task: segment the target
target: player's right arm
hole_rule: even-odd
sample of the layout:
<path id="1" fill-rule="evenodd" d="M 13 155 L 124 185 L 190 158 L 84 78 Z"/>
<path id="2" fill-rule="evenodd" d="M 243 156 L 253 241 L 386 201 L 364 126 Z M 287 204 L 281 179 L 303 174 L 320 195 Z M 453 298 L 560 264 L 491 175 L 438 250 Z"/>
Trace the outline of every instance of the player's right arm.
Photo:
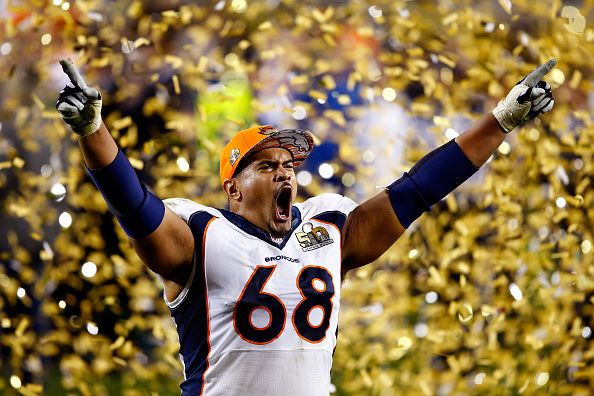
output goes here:
<path id="1" fill-rule="evenodd" d="M 82 151 L 86 169 L 107 203 L 110 210 L 117 218 L 129 238 L 141 260 L 152 270 L 164 279 L 167 300 L 173 300 L 186 284 L 191 270 L 194 247 L 193 235 L 188 225 L 168 208 L 140 182 L 129 162 L 120 150 L 101 119 L 101 96 L 97 89 L 89 87 L 70 61 L 62 60 L 61 64 L 70 81 L 60 94 L 56 107 L 64 120 L 79 137 L 78 141 Z"/>
<path id="2" fill-rule="evenodd" d="M 510 131 L 540 114 L 551 110 L 554 104 L 550 86 L 541 79 L 556 65 L 556 60 L 552 59 L 535 69 L 519 82 L 491 113 L 487 114 L 461 135 L 429 153 L 416 163 L 413 168 L 375 197 L 361 204 L 350 213 L 345 223 L 342 238 L 343 273 L 371 262 L 384 253 L 423 212 L 431 210 L 431 206 L 437 203 L 475 173 L 488 159 L 501 143 Z"/>

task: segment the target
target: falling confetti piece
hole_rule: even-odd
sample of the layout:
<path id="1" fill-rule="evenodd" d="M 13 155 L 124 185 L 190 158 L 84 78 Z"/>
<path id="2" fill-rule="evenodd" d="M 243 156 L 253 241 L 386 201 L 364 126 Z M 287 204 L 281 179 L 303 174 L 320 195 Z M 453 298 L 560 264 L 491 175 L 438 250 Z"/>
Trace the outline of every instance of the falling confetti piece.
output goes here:
<path id="1" fill-rule="evenodd" d="M 457 315 L 460 322 L 464 324 L 467 324 L 472 320 L 473 316 L 473 310 L 471 305 L 467 303 L 463 303 L 458 307 L 458 311 Z"/>
<path id="2" fill-rule="evenodd" d="M 41 379 L 57 384 L 56 394 L 137 394 L 141 388 L 154 396 L 178 389 L 182 371 L 176 328 L 162 299 L 163 284 L 145 267 L 85 172 L 77 139 L 54 108 L 59 89 L 57 58 L 70 57 L 80 68 L 90 84 L 102 90 L 104 121 L 147 186 L 160 197 L 184 197 L 209 206 L 226 207 L 217 174 L 218 152 L 233 132 L 261 121 L 313 130 L 332 179 L 322 179 L 316 160 L 298 171 L 299 199 L 334 191 L 361 200 L 378 194 L 431 149 L 461 135 L 480 115 L 489 111 L 542 55 L 553 54 L 560 63 L 545 79 L 552 85 L 556 108 L 514 131 L 481 171 L 412 224 L 395 245 L 373 264 L 348 273 L 341 287 L 341 329 L 333 362 L 332 393 L 347 395 L 416 394 L 590 394 L 594 381 L 588 368 L 592 363 L 589 307 L 594 287 L 587 265 L 594 252 L 591 222 L 592 126 L 590 102 L 591 60 L 586 54 L 594 52 L 594 30 L 587 25 L 590 2 L 543 8 L 536 3 L 499 0 L 490 6 L 424 2 L 337 2 L 221 1 L 157 7 L 141 0 L 82 2 L 53 0 L 34 7 L 32 2 L 11 3 L 0 46 L 4 116 L 0 124 L 0 187 L 4 232 L 0 244 L 0 321 L 6 377 L 0 381 L 0 394 L 42 394 Z M 82 265 L 95 262 L 93 277 L 83 276 Z M 109 390 L 105 377 L 122 388 Z"/>
<path id="3" fill-rule="evenodd" d="M 183 63 L 183 59 L 180 57 L 172 55 L 166 55 L 165 57 L 165 61 L 170 64 L 174 69 L 178 69 L 182 67 Z"/>
<path id="4" fill-rule="evenodd" d="M 173 75 L 172 78 L 174 93 L 178 96 L 181 92 L 180 86 L 179 79 L 178 75 Z"/>
<path id="5" fill-rule="evenodd" d="M 562 25 L 569 31 L 574 34 L 581 35 L 584 31 L 586 24 L 586 19 L 580 12 L 578 8 L 571 6 L 564 6 L 561 11 L 561 17 L 567 18 L 568 23 Z"/>

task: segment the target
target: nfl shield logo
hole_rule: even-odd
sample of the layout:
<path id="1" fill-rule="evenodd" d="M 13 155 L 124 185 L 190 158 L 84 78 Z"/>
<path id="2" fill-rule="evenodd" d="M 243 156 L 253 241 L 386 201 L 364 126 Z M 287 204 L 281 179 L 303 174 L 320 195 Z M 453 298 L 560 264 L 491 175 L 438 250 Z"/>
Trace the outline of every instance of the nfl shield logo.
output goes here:
<path id="1" fill-rule="evenodd" d="M 231 154 L 229 158 L 232 167 L 234 165 L 237 160 L 240 156 L 241 155 L 239 149 L 235 148 L 233 150 L 232 148 Z"/>

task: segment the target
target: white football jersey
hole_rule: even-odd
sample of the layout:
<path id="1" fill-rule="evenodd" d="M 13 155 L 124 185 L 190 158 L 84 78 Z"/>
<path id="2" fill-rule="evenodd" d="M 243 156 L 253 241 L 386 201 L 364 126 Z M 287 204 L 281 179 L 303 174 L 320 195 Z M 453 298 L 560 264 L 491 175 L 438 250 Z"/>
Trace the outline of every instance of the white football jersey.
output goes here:
<path id="1" fill-rule="evenodd" d="M 201 205 L 189 200 L 180 198 L 165 199 L 164 203 L 190 225 L 195 241 L 194 265 L 189 281 L 175 301 L 166 301 L 176 324 L 180 341 L 180 356 L 184 365 L 184 380 L 181 385 L 182 395 L 229 396 L 238 395 L 283 396 L 328 396 L 333 352 L 336 344 L 341 280 L 341 232 L 347 216 L 357 206 L 351 199 L 335 194 L 323 194 L 292 206 L 292 230 L 281 240 L 274 240 L 265 232 L 234 213 Z"/>

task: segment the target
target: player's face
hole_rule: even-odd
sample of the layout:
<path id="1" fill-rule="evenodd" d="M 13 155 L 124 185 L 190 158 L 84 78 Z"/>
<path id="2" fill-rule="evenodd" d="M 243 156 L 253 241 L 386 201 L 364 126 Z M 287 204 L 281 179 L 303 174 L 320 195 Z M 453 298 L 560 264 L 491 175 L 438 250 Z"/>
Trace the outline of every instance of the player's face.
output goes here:
<path id="1" fill-rule="evenodd" d="M 241 194 L 241 200 L 238 213 L 261 228 L 267 231 L 274 237 L 282 237 L 290 231 L 292 218 L 291 209 L 296 193 L 297 187 L 292 156 L 288 150 L 281 148 L 268 148 L 255 153 L 250 156 L 250 162 L 241 172 L 238 178 L 238 187 Z"/>

